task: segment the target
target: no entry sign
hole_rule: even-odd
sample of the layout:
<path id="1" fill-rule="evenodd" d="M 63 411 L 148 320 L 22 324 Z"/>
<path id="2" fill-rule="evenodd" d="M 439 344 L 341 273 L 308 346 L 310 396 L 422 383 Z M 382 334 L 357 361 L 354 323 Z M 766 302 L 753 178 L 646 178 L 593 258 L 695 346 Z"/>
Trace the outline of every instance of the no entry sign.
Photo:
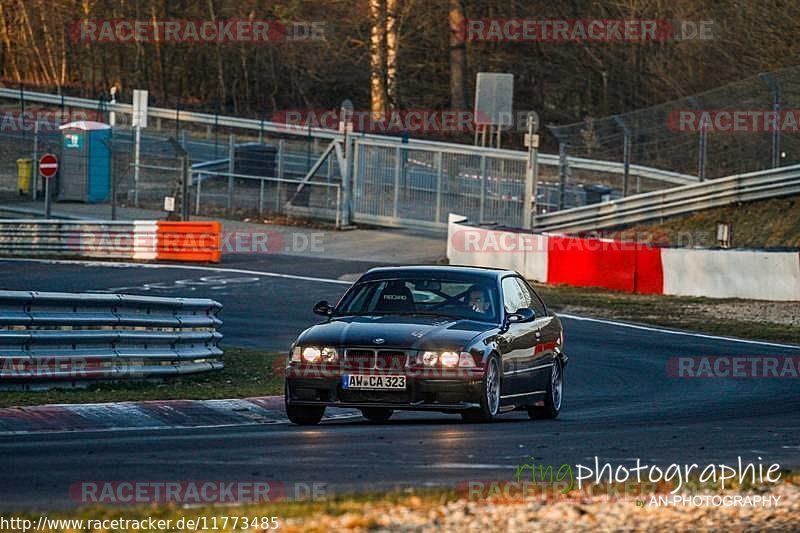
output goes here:
<path id="1" fill-rule="evenodd" d="M 58 170 L 58 160 L 56 156 L 52 154 L 45 154 L 40 158 L 38 166 L 39 171 L 42 176 L 46 178 L 51 178 L 55 176 Z"/>

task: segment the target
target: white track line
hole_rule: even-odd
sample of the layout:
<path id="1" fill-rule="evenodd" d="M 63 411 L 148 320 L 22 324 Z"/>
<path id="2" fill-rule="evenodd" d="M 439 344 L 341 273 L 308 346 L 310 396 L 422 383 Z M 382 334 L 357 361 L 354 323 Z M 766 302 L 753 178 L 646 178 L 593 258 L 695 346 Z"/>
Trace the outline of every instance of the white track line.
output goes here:
<path id="1" fill-rule="evenodd" d="M 352 282 L 333 279 L 258 271 L 242 269 L 202 266 L 190 265 L 157 264 L 143 263 L 98 261 L 65 260 L 29 259 L 8 259 L 4 258 L 0 261 L 7 262 L 32 262 L 48 264 L 61 264 L 111 268 L 116 267 L 133 267 L 155 269 L 172 269 L 244 274 L 268 277 L 325 283 L 344 285 L 352 285 Z"/>
<path id="2" fill-rule="evenodd" d="M 739 343 L 760 345 L 773 347 L 795 349 L 800 349 L 798 345 L 783 344 L 765 341 L 761 341 L 728 337 L 699 333 L 655 327 L 595 318 L 577 316 L 575 315 L 558 313 L 559 317 L 580 321 L 585 321 L 624 327 L 638 330 L 655 332 L 676 335 L 688 336 L 705 339 Z"/>
<path id="3" fill-rule="evenodd" d="M 68 260 L 22 259 L 4 259 L 0 261 L 7 262 L 33 262 L 49 264 L 68 264 L 108 268 L 117 266 L 159 269 L 172 269 L 235 273 L 259 276 L 344 285 L 351 285 L 351 282 L 333 279 L 294 275 L 241 269 L 188 265 L 157 264 L 141 263 Z M 645 331 L 722 341 L 800 350 L 800 346 L 795 345 L 735 338 L 641 325 L 617 321 L 578 316 L 569 314 L 557 314 L 561 317 L 574 320 L 592 322 Z"/>

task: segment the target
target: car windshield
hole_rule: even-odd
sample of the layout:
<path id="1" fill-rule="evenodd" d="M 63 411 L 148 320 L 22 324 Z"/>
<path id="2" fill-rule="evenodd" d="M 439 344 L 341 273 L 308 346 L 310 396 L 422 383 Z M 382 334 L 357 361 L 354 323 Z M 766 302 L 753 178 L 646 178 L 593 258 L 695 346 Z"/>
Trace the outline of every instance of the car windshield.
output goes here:
<path id="1" fill-rule="evenodd" d="M 499 308 L 496 288 L 490 281 L 476 277 L 475 279 L 444 279 L 432 278 L 388 279 L 369 281 L 358 283 L 347 293 L 335 311 L 335 315 L 425 315 L 493 322 L 497 322 Z"/>

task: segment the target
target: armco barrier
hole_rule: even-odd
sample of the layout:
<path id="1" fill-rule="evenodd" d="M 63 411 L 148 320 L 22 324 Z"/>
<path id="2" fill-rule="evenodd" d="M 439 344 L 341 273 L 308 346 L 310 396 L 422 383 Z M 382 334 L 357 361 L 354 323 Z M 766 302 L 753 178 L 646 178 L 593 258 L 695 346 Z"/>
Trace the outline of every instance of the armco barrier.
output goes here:
<path id="1" fill-rule="evenodd" d="M 159 222 L 157 229 L 157 258 L 165 260 L 211 262 L 219 262 L 221 258 L 221 224 L 217 222 Z"/>
<path id="2" fill-rule="evenodd" d="M 214 300 L 148 297 L 127 295 L 88 294 L 13 291 L 0 291 L 0 388 L 42 388 L 54 386 L 75 385 L 96 380 L 116 380 L 161 377 L 223 369 L 222 352 L 218 345 L 222 335 L 215 330 L 222 324 L 217 316 L 222 306 Z"/>
<path id="3" fill-rule="evenodd" d="M 219 222 L 110 221 L 34 220 L 0 220 L 0 256 L 16 256 L 73 257 L 119 259 L 143 261 L 164 260 L 208 262 L 219 262 L 221 258 L 221 226 Z"/>
<path id="4" fill-rule="evenodd" d="M 742 298 L 781 301 L 800 301 L 800 252 L 683 249 L 663 248 L 628 242 L 613 241 L 605 239 L 585 239 L 553 234 L 535 234 L 517 230 L 484 228 L 469 225 L 464 217 L 449 215 L 447 255 L 451 264 L 482 266 L 511 269 L 539 282 L 589 287 L 598 287 L 630 292 L 723 298 Z"/>

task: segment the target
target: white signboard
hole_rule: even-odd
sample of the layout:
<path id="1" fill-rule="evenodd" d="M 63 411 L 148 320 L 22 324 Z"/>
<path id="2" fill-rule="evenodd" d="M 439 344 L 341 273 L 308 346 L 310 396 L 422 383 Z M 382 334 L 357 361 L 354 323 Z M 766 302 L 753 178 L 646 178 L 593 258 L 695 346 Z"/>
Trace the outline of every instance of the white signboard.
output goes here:
<path id="1" fill-rule="evenodd" d="M 132 126 L 134 127 L 147 128 L 148 100 L 148 90 L 133 90 L 133 107 Z"/>
<path id="2" fill-rule="evenodd" d="M 475 124 L 483 126 L 513 126 L 513 94 L 514 78 L 513 74 L 499 73 L 483 73 L 477 73 L 477 81 L 475 99 Z"/>

